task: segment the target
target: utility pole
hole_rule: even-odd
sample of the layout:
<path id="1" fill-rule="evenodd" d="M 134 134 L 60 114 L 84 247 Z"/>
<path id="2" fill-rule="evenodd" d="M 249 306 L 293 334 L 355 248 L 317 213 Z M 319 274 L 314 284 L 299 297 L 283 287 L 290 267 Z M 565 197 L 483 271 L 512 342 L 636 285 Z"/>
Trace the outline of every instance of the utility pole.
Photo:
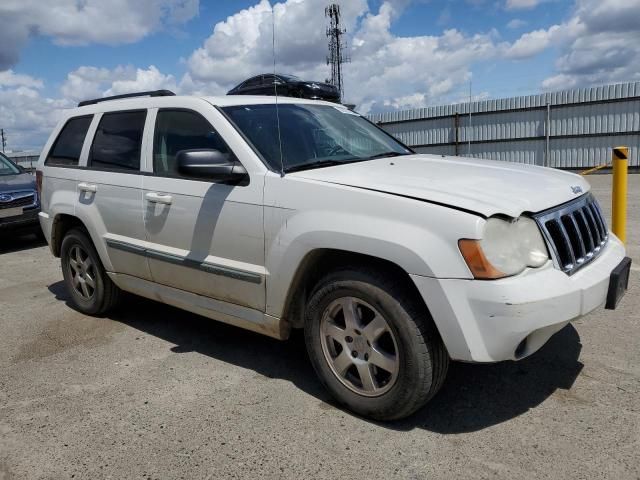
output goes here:
<path id="1" fill-rule="evenodd" d="M 2 150 L 3 154 L 5 152 L 6 142 L 5 136 L 4 133 L 4 129 L 0 129 L 0 133 L 2 145 Z"/>
<path id="2" fill-rule="evenodd" d="M 330 4 L 325 10 L 325 17 L 329 18 L 329 27 L 327 27 L 326 35 L 329 40 L 329 53 L 326 60 L 327 64 L 331 66 L 331 78 L 327 81 L 338 88 L 342 101 L 344 94 L 344 89 L 342 77 L 342 64 L 350 62 L 349 56 L 345 54 L 346 48 L 346 44 L 342 38 L 346 33 L 346 29 L 342 29 L 340 25 L 340 6 L 337 4 Z"/>

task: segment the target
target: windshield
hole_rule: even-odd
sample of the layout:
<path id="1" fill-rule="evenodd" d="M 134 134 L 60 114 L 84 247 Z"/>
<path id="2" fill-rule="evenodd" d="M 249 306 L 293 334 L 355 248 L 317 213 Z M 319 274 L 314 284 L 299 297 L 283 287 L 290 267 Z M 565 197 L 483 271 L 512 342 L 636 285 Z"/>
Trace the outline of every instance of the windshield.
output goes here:
<path id="1" fill-rule="evenodd" d="M 275 104 L 231 106 L 222 109 L 263 157 L 272 169 L 279 171 L 281 167 L 280 142 L 282 146 L 282 161 L 285 172 L 338 164 L 367 160 L 378 157 L 404 155 L 413 153 L 392 137 L 354 112 L 342 107 L 302 104 L 279 104 L 278 111 L 280 130 L 280 141 L 278 131 L 278 120 Z"/>
<path id="2" fill-rule="evenodd" d="M 17 166 L 12 163 L 7 157 L 0 153 L 0 176 L 14 175 L 21 173 Z"/>

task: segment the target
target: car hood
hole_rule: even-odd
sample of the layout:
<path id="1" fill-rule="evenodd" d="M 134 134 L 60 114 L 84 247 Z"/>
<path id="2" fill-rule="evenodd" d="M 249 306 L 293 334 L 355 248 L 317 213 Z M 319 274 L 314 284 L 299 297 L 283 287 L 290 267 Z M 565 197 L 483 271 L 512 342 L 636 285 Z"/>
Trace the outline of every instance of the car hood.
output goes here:
<path id="1" fill-rule="evenodd" d="M 497 213 L 515 217 L 525 212 L 538 212 L 571 200 L 590 190 L 590 184 L 580 176 L 563 171 L 523 164 L 467 158 L 429 155 L 410 155 L 406 156 L 386 158 L 298 172 L 289 175 L 296 177 L 383 192 L 417 199 L 473 212 L 488 217 Z"/>
<path id="2" fill-rule="evenodd" d="M 20 174 L 0 176 L 0 193 L 5 192 L 11 191 L 26 190 L 31 190 L 35 189 L 35 178 L 31 174 L 25 173 L 20 173 Z"/>

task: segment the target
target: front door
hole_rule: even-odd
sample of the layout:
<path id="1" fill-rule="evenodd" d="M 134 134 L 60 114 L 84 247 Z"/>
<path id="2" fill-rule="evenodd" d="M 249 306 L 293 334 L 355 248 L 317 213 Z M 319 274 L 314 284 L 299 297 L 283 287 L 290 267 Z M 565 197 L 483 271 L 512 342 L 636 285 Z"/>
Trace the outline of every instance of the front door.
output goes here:
<path id="1" fill-rule="evenodd" d="M 143 197 L 148 259 L 153 280 L 158 283 L 231 303 L 264 311 L 265 294 L 264 242 L 262 196 L 264 177 L 258 176 L 241 185 L 230 185 L 186 177 L 179 172 L 176 163 L 176 153 L 186 149 L 215 149 L 232 154 L 226 143 L 212 125 L 213 121 L 192 110 L 178 109 L 161 109 L 157 111 L 153 141 L 153 173 L 143 178 Z"/>

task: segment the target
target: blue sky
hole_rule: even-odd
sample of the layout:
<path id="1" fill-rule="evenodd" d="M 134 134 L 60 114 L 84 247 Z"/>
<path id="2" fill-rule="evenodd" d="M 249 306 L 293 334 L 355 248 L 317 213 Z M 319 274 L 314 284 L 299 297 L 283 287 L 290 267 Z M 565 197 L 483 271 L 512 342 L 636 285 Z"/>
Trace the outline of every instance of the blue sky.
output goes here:
<path id="1" fill-rule="evenodd" d="M 94 44 L 79 46 L 57 46 L 51 37 L 34 37 L 28 42 L 14 71 L 44 79 L 48 94 L 56 94 L 55 89 L 63 83 L 68 73 L 83 65 L 92 65 L 109 68 L 124 64 L 139 66 L 155 65 L 160 71 L 180 76 L 186 72 L 184 61 L 211 33 L 214 25 L 241 10 L 254 5 L 256 1 L 236 0 L 200 1 L 199 14 L 178 28 L 160 31 L 131 44 L 113 46 Z M 444 29 L 454 28 L 473 34 L 497 29 L 506 41 L 515 41 L 524 32 L 547 27 L 570 14 L 574 3 L 570 1 L 553 1 L 536 8 L 521 10 L 508 10 L 502 7 L 499 2 L 487 4 L 470 4 L 464 1 L 436 0 L 415 2 L 408 5 L 401 15 L 391 24 L 391 32 L 398 36 L 406 37 L 441 34 Z M 553 71 L 554 53 L 550 50 L 545 54 L 530 60 L 524 72 L 520 63 L 506 62 L 489 64 L 473 70 L 477 90 L 502 95 L 507 88 L 509 95 L 527 94 L 539 90 L 541 81 Z M 378 0 L 368 2 L 372 11 L 376 11 L 383 2 Z M 508 28 L 508 23 L 514 20 L 527 23 L 517 28 Z M 324 21 L 320 11 L 319 20 Z"/>
<path id="2" fill-rule="evenodd" d="M 16 148 L 38 148 L 64 108 L 69 108 L 83 98 L 151 88 L 171 88 L 183 94 L 221 94 L 247 76 L 271 69 L 271 7 L 276 19 L 278 70 L 322 81 L 327 76 L 324 7 L 329 0 L 199 0 L 47 0 L 3 0 L 0 10 L 0 125 L 8 131 L 10 143 Z M 418 107 L 466 100 L 471 82 L 473 98 L 496 98 L 612 82 L 640 80 L 639 0 L 345 0 L 341 2 L 352 61 L 345 69 L 346 100 L 357 104 L 362 113 Z"/>

